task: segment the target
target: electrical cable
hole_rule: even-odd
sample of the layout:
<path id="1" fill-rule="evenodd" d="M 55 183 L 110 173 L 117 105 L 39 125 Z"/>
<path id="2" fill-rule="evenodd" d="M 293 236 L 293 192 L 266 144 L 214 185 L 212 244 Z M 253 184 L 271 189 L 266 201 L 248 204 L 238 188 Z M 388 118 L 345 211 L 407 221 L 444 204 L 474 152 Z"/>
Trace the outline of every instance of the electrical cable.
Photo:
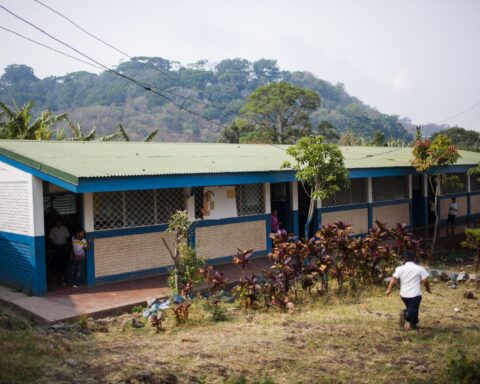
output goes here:
<path id="1" fill-rule="evenodd" d="M 32 0 L 66 20 L 77 28 L 91 37 L 133 61 L 141 64 L 146 65 L 186 88 L 191 90 L 198 91 L 182 81 L 171 76 L 169 72 L 156 67 L 152 64 L 146 63 L 141 61 L 109 43 L 97 36 L 93 34 L 65 15 L 39 0 Z M 207 106 L 222 110 L 225 108 L 193 97 L 176 94 L 172 92 L 168 92 L 175 95 L 181 97 L 203 104 Z M 169 91 L 162 90 L 164 93 Z"/>
<path id="2" fill-rule="evenodd" d="M 197 116 L 211 123 L 223 128 L 226 128 L 226 126 L 211 119 L 197 112 L 185 107 L 181 105 L 171 98 L 159 92 L 152 87 L 147 84 L 141 82 L 113 69 L 109 68 L 100 62 L 92 58 L 79 50 L 57 38 L 29 21 L 18 15 L 4 6 L 0 4 L 0 8 L 4 10 L 8 13 L 39 31 L 52 39 L 65 46 L 71 49 L 87 59 L 104 68 L 106 71 L 116 75 L 125 79 L 131 82 L 147 91 L 151 92 L 160 96 L 170 102 L 178 108 Z"/>

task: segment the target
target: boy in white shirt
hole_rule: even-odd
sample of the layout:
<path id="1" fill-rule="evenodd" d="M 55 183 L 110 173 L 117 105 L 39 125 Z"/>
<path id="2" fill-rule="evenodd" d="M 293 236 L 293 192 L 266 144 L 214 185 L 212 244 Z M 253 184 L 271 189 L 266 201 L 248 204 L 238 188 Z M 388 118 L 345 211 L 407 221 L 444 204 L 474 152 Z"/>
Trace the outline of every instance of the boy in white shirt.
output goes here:
<path id="1" fill-rule="evenodd" d="M 417 329 L 417 325 L 419 321 L 418 317 L 419 309 L 422 298 L 421 283 L 423 283 L 427 292 L 431 294 L 431 292 L 428 280 L 429 273 L 423 268 L 415 263 L 416 256 L 413 252 L 407 251 L 404 258 L 405 264 L 396 268 L 386 292 L 387 296 L 391 294 L 393 288 L 397 281 L 400 281 L 400 296 L 405 305 L 406 309 L 401 311 L 400 316 L 400 326 L 404 327 L 405 321 L 409 321 L 411 329 Z"/>

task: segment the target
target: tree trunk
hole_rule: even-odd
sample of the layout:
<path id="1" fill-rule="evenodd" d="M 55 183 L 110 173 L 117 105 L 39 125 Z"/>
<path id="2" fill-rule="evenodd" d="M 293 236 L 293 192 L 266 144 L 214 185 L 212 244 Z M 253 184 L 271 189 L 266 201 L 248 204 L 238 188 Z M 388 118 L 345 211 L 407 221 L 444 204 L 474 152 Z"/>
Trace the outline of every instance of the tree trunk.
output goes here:
<path id="1" fill-rule="evenodd" d="M 307 221 L 304 229 L 304 233 L 305 239 L 308 239 L 309 237 L 309 231 L 310 225 L 313 217 L 315 202 L 315 200 L 312 196 L 310 199 L 309 211 L 308 212 Z"/>

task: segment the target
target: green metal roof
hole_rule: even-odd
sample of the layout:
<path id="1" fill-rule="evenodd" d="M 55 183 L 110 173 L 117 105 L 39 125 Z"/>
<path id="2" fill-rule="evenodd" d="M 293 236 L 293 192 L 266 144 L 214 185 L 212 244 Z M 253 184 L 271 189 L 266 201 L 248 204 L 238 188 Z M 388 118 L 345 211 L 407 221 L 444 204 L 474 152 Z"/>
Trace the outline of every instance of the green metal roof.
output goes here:
<path id="1" fill-rule="evenodd" d="M 77 184 L 79 178 L 116 177 L 158 175 L 175 175 L 221 173 L 241 173 L 279 171 L 284 160 L 288 158 L 285 151 L 289 146 L 257 144 L 183 143 L 100 142 L 17 141 L 11 140 L 0 140 L 0 154 L 38 170 L 67 181 Z M 341 147 L 348 169 L 395 167 L 410 167 L 411 148 L 365 147 Z M 480 160 L 480 153 L 460 151 L 461 157 L 457 165 L 476 165 Z"/>

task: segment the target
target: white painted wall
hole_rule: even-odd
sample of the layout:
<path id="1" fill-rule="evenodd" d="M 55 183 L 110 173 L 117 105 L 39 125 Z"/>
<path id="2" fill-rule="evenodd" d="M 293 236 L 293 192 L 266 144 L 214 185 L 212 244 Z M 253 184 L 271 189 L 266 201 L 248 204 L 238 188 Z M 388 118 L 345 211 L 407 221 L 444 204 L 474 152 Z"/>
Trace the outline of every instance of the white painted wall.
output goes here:
<path id="1" fill-rule="evenodd" d="M 226 218 L 237 217 L 237 212 L 235 190 L 235 186 L 223 186 L 219 187 L 204 187 L 204 197 L 209 192 L 213 192 L 209 195 L 211 199 L 210 203 L 205 204 L 205 197 L 204 198 L 204 208 L 208 208 L 204 215 L 204 220 L 213 220 Z"/>
<path id="2" fill-rule="evenodd" d="M 84 221 L 84 228 L 87 233 L 95 231 L 94 230 L 94 223 L 93 202 L 93 193 L 89 192 L 83 194 L 83 199 Z"/>
<path id="3" fill-rule="evenodd" d="M 43 188 L 42 181 L 34 176 L 22 171 L 3 162 L 0 162 L 0 231 L 33 236 L 44 236 Z"/>

